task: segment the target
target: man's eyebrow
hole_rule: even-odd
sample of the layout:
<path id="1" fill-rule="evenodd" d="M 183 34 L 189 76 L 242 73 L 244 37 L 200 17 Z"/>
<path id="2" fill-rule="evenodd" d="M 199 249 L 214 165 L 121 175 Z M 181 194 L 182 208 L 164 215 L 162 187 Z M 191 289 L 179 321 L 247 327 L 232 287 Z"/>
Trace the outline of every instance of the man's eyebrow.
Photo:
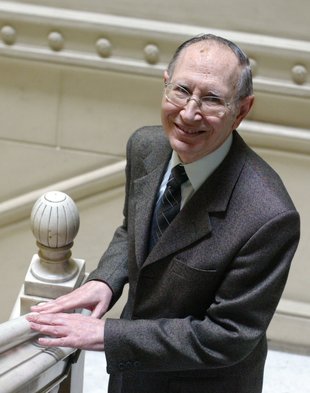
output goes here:
<path id="1" fill-rule="evenodd" d="M 201 97 L 207 97 L 224 98 L 225 96 L 215 88 L 209 87 L 204 88 L 206 89 L 202 89 L 203 93 L 202 92 Z M 171 82 L 181 87 L 190 93 L 192 93 L 192 90 L 191 83 L 189 82 L 175 80 L 175 81 Z"/>
<path id="2" fill-rule="evenodd" d="M 179 82 L 178 81 L 174 82 L 174 83 L 183 88 L 186 90 L 190 91 L 191 89 L 188 83 L 184 82 Z"/>
<path id="3" fill-rule="evenodd" d="M 221 95 L 216 93 L 212 91 L 208 91 L 205 95 L 204 93 L 204 96 L 213 97 L 221 97 Z"/>
<path id="4" fill-rule="evenodd" d="M 210 89 L 206 94 L 203 94 L 203 97 L 207 97 L 222 98 L 224 97 L 224 95 L 215 91 Z"/>

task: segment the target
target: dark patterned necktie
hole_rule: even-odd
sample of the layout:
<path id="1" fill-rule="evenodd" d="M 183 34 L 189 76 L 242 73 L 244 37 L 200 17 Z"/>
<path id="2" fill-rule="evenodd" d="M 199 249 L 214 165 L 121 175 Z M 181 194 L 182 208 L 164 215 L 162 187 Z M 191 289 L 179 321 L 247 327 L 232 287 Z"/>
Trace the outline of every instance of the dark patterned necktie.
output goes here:
<path id="1" fill-rule="evenodd" d="M 172 169 L 165 191 L 161 198 L 158 202 L 154 210 L 153 215 L 150 238 L 150 251 L 168 226 L 180 210 L 181 202 L 181 184 L 188 180 L 187 175 L 183 166 L 179 164 Z"/>

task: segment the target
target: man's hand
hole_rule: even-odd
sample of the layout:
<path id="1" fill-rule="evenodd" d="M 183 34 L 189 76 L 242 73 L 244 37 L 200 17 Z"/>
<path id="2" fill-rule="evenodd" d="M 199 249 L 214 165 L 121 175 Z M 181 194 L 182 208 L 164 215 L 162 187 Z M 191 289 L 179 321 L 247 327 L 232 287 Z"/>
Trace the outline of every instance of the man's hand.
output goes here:
<path id="1" fill-rule="evenodd" d="M 27 315 L 27 319 L 30 323 L 30 327 L 34 330 L 44 335 L 51 336 L 48 338 L 45 337 L 39 338 L 38 343 L 44 346 L 57 346 L 93 350 L 104 350 L 104 321 L 99 319 L 105 314 L 108 309 L 113 293 L 107 284 L 99 281 L 91 281 L 68 294 L 43 304 L 31 307 L 32 314 Z M 67 314 L 63 312 L 84 308 L 91 311 L 91 316 L 87 316 L 79 314 Z"/>
<path id="2" fill-rule="evenodd" d="M 37 314 L 36 313 L 25 316 L 30 323 L 30 327 L 41 334 L 46 335 L 51 337 L 43 337 L 38 339 L 38 344 L 45 346 L 51 346 L 77 348 L 88 350 L 104 350 L 104 327 L 105 321 L 93 317 L 80 314 L 68 314 L 64 313 L 50 314 Z"/>
<path id="3" fill-rule="evenodd" d="M 91 317 L 100 318 L 107 312 L 113 294 L 109 286 L 103 282 L 99 281 L 91 281 L 68 294 L 43 304 L 31 307 L 31 311 L 36 313 L 45 314 L 58 313 L 68 311 L 72 311 L 76 309 L 87 309 L 91 311 Z"/>

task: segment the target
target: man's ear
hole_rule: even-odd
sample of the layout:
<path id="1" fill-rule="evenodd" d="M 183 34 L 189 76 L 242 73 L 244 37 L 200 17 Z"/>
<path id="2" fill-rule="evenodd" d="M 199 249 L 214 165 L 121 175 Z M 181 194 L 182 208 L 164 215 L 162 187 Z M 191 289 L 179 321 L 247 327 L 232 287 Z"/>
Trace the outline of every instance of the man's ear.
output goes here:
<path id="1" fill-rule="evenodd" d="M 164 73 L 163 77 L 164 75 L 164 82 L 165 84 L 168 83 L 169 79 L 169 76 L 167 70 L 165 70 Z"/>
<path id="2" fill-rule="evenodd" d="M 239 125 L 242 121 L 247 115 L 250 111 L 253 105 L 255 97 L 252 95 L 242 99 L 239 105 L 238 113 L 235 120 L 233 127 L 233 129 L 237 129 Z"/>

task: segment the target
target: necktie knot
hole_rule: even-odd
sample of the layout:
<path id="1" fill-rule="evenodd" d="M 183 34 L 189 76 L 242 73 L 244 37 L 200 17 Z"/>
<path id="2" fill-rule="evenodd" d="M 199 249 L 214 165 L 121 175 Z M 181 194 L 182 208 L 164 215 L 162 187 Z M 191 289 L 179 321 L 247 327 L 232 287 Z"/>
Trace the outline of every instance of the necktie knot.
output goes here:
<path id="1" fill-rule="evenodd" d="M 179 164 L 178 165 L 173 168 L 172 168 L 170 176 L 168 181 L 167 186 L 172 187 L 177 187 L 181 186 L 184 182 L 188 180 L 188 177 L 184 168 L 185 167 Z"/>

